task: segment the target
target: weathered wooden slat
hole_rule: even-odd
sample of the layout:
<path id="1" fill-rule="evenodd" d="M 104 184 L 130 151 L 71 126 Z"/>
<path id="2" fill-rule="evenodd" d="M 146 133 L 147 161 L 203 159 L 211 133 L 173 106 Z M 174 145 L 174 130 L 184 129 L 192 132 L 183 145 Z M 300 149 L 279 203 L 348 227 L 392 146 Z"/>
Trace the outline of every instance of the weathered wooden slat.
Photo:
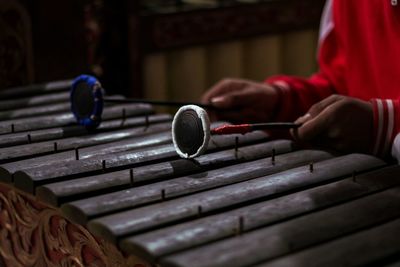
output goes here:
<path id="1" fill-rule="evenodd" d="M 131 208 L 148 203 L 162 200 L 166 198 L 171 198 L 235 183 L 278 172 L 305 164 L 312 161 L 324 160 L 333 156 L 325 151 L 311 150 L 303 150 L 296 152 L 276 156 L 276 163 L 272 164 L 271 159 L 268 158 L 239 164 L 218 169 L 186 176 L 180 177 L 170 180 L 116 192 L 95 197 L 76 201 L 63 205 L 62 210 L 65 215 L 72 221 L 82 224 L 86 224 L 87 220 L 109 213 L 116 212 L 124 209 Z"/>
<path id="2" fill-rule="evenodd" d="M 23 170 L 32 169 L 39 170 L 40 174 L 40 168 L 53 169 L 54 165 L 51 164 L 55 161 L 52 157 L 46 156 L 36 158 L 4 164 L 0 165 L 0 180 L 7 183 L 11 183 L 13 180 L 13 176 L 14 172 Z M 235 144 L 236 137 L 238 137 L 239 145 L 249 144 L 262 141 L 267 139 L 268 135 L 261 131 L 257 131 L 247 135 L 241 136 L 234 135 L 229 138 L 224 138 L 221 136 L 214 136 L 211 140 L 208 147 L 209 151 L 213 151 L 226 148 L 231 147 Z M 176 155 L 170 151 L 176 151 L 171 147 L 169 150 L 170 155 Z M 99 161 L 105 160 L 103 157 Z M 39 179 L 45 179 L 44 177 Z M 84 172 L 85 168 L 82 169 Z M 89 165 L 91 163 L 86 163 Z"/>
<path id="3" fill-rule="evenodd" d="M 267 267 L 272 266 L 276 267 L 287 266 L 305 266 L 309 267 L 318 266 L 334 267 L 339 266 L 373 266 L 368 265 L 380 260 L 400 253 L 400 218 L 387 223 L 346 236 L 341 238 L 297 253 L 282 257 L 264 264 L 257 265 L 257 267 Z"/>
<path id="4" fill-rule="evenodd" d="M 60 103 L 44 105 L 40 106 L 30 107 L 12 110 L 4 111 L 0 111 L 0 121 L 7 120 L 11 120 L 15 119 L 33 117 L 37 116 L 53 114 L 56 117 L 58 112 L 59 113 L 68 111 L 72 108 L 71 107 L 70 103 L 69 103 L 63 102 L 65 103 Z"/>
<path id="5" fill-rule="evenodd" d="M 43 156 L 35 158 L 8 163 L 2 164 L 0 167 L 0 173 L 3 174 L 0 178 L 0 180 L 8 183 L 12 182 L 11 175 L 15 172 L 19 170 L 24 170 L 32 168 L 38 168 L 42 166 L 46 166 L 50 165 L 54 162 L 60 161 L 60 160 L 64 161 L 64 157 L 66 158 L 70 158 L 70 151 L 60 155 L 61 159 L 53 156 Z M 209 145 L 209 150 L 211 151 L 219 149 L 227 148 L 233 145 L 235 137 L 228 138 L 224 138 L 216 136 L 211 139 L 212 140 Z M 261 131 L 259 131 L 240 137 L 239 140 L 240 140 L 239 145 L 249 144 L 264 141 L 268 139 L 268 135 Z M 141 135 L 142 129 L 136 129 Z M 148 129 L 146 133 L 151 133 Z M 75 159 L 75 151 L 73 156 Z M 84 156 L 88 158 L 88 155 Z M 144 119 L 142 118 L 139 122 Z"/>
<path id="6" fill-rule="evenodd" d="M 30 193 L 34 193 L 36 187 L 47 183 L 56 182 L 65 179 L 70 179 L 103 172 L 108 172 L 115 168 L 123 166 L 129 166 L 137 164 L 141 164 L 163 159 L 165 160 L 177 156 L 172 144 L 167 144 L 149 148 L 141 149 L 131 152 L 126 152 L 103 155 L 80 160 L 65 162 L 67 163 L 53 163 L 51 169 L 49 164 L 37 168 L 33 168 L 22 171 L 18 171 L 13 175 L 14 179 L 14 184 L 17 188 Z M 0 176 L 5 177 L 0 170 Z"/>
<path id="7" fill-rule="evenodd" d="M 57 206 L 65 202 L 87 197 L 104 192 L 110 193 L 122 187 L 131 187 L 141 182 L 164 178 L 164 179 L 189 174 L 195 172 L 208 170 L 216 167 L 220 167 L 270 156 L 274 148 L 276 154 L 286 153 L 292 150 L 292 142 L 288 140 L 278 140 L 274 141 L 247 146 L 239 148 L 237 152 L 233 149 L 212 153 L 198 157 L 194 160 L 179 159 L 177 160 L 159 163 L 116 172 L 80 178 L 70 181 L 66 181 L 50 184 L 37 188 L 36 194 L 39 199 L 53 206 Z"/>
<path id="8" fill-rule="evenodd" d="M 150 148 L 140 149 L 135 151 L 116 153 L 92 157 L 87 159 L 79 160 L 72 162 L 61 162 L 57 164 L 53 163 L 17 172 L 13 175 L 3 166 L 0 167 L 0 177 L 6 182 L 10 182 L 15 176 L 14 184 L 19 188 L 28 192 L 34 192 L 35 187 L 45 184 L 72 178 L 77 178 L 93 174 L 98 174 L 102 172 L 108 172 L 117 170 L 122 168 L 131 167 L 144 163 L 148 164 L 155 161 L 173 159 L 178 157 L 172 144 L 167 144 Z M 235 135 L 230 138 L 224 138 L 221 136 L 215 136 L 207 148 L 211 151 L 232 147 L 235 143 Z M 236 135 L 239 139 L 241 144 L 250 143 L 255 141 L 259 141 L 259 136 L 267 137 L 264 132 L 255 132 L 247 135 Z"/>
<path id="9" fill-rule="evenodd" d="M 125 144 L 126 146 L 125 150 L 131 149 L 133 148 L 129 148 L 130 143 L 136 140 L 126 140 L 121 142 L 124 144 L 114 143 L 117 141 L 134 137 L 153 134 L 159 132 L 171 130 L 171 122 L 165 122 L 167 123 L 155 124 L 148 127 L 139 127 L 110 132 L 95 133 L 80 137 L 71 137 L 54 141 L 48 141 L 24 145 L 23 145 L 0 149 L 0 162 L 15 161 L 20 159 L 53 153 L 54 154 L 53 158 L 43 159 L 36 158 L 37 167 L 42 162 L 50 163 L 49 161 L 65 161 L 65 155 L 61 154 L 55 154 L 58 152 L 69 150 L 76 148 L 80 148 L 114 142 L 109 145 L 109 153 L 116 152 L 122 149 L 118 149 L 121 145 Z M 23 168 L 30 166 L 25 163 L 15 163 Z M 149 136 L 149 141 L 155 144 L 154 140 L 154 136 Z M 165 138 L 156 143 L 161 144 L 162 140 L 165 144 Z M 170 133 L 169 136 L 168 141 L 172 140 Z M 113 145 L 117 146 L 113 152 Z M 100 149 L 100 147 L 96 147 L 93 149 Z M 79 158 L 83 158 L 80 153 Z M 138 141 L 144 144 L 144 141 Z M 156 140 L 161 138 L 160 135 Z"/>
<path id="10" fill-rule="evenodd" d="M 74 117 L 71 112 L 66 112 L 62 113 L 56 115 L 50 115 L 40 116 L 29 118 L 24 118 L 12 120 L 0 121 L 0 134 L 4 134 L 8 133 L 28 131 L 48 128 L 64 126 L 77 123 Z M 122 117 L 123 109 L 126 116 L 134 116 L 152 113 L 153 111 L 152 106 L 145 104 L 132 104 L 128 105 L 117 105 L 109 107 L 104 108 L 103 116 L 102 116 L 104 120 L 113 119 Z"/>
<path id="11" fill-rule="evenodd" d="M 84 127 L 79 125 L 70 125 L 68 126 L 51 128 L 26 132 L 22 132 L 2 135 L 0 139 L 0 147 L 7 147 L 26 144 L 71 137 L 72 136 L 76 137 L 88 134 L 88 130 Z M 171 115 L 165 114 L 158 115 L 148 115 L 147 122 L 145 117 L 131 117 L 124 119 L 126 120 L 121 119 L 107 120 L 102 122 L 100 126 L 96 130 L 97 133 L 105 132 L 120 129 L 132 127 L 142 126 L 147 124 L 151 125 L 157 123 L 172 121 Z"/>
<path id="12" fill-rule="evenodd" d="M 221 267 L 225 266 L 238 267 L 251 265 L 280 256 L 345 235 L 350 234 L 359 230 L 400 217 L 400 187 L 391 189 L 368 196 L 301 217 L 269 227 L 263 228 L 235 237 L 230 238 L 170 256 L 160 262 L 162 266 L 190 267 L 201 267 L 210 266 Z M 247 221 L 244 216 L 244 228 Z"/>
<path id="13" fill-rule="evenodd" d="M 0 91 L 0 99 L 15 98 L 24 98 L 28 96 L 46 94 L 61 91 L 65 91 L 69 90 L 72 84 L 73 80 L 62 80 L 58 81 L 50 82 L 46 83 L 29 85 L 10 88 Z"/>
<path id="14" fill-rule="evenodd" d="M 249 201 L 259 199 L 278 194 L 312 186 L 327 182 L 352 173 L 355 171 L 363 171 L 382 166 L 386 164 L 385 162 L 372 156 L 360 154 L 351 154 L 344 156 L 331 159 L 320 162 L 314 164 L 313 170 L 311 173 L 308 165 L 289 170 L 275 174 L 223 187 L 157 204 L 113 214 L 95 219 L 88 223 L 89 229 L 95 234 L 102 237 L 111 242 L 116 242 L 120 237 L 132 234 L 186 218 L 196 216 L 200 213 L 204 213 L 245 203 Z M 167 196 L 169 192 L 164 192 Z"/>
<path id="15" fill-rule="evenodd" d="M 24 170 L 32 168 L 38 168 L 42 166 L 48 166 L 54 163 L 76 160 L 77 153 L 80 159 L 83 159 L 100 155 L 108 154 L 108 153 L 120 151 L 126 151 L 129 149 L 124 148 L 117 144 L 113 144 L 117 146 L 115 147 L 104 145 L 99 145 L 91 147 L 86 147 L 78 149 L 78 151 L 66 151 L 57 153 L 50 155 L 38 156 L 38 157 L 2 164 L 0 167 L 0 172 L 12 174 L 19 170 Z M 148 127 L 138 127 L 129 129 L 133 138 L 137 138 L 146 134 L 150 135 L 153 133 L 164 131 L 170 127 L 170 123 L 166 123 L 154 124 Z M 160 144 L 160 142 L 164 143 L 166 138 L 170 138 L 170 135 L 168 133 L 160 140 L 153 138 L 146 140 L 145 136 L 136 140 L 129 144 L 129 147 L 141 148 L 137 145 L 142 144 Z M 60 150 L 58 147 L 58 142 L 57 141 L 49 143 L 49 149 Z M 14 148 L 10 148 L 11 151 Z"/>
<path id="16" fill-rule="evenodd" d="M 124 239 L 119 243 L 121 248 L 128 253 L 134 254 L 147 259 L 153 262 L 166 255 L 174 253 L 234 235 L 284 220 L 319 209 L 384 189 L 400 184 L 400 179 L 394 179 L 400 170 L 400 166 L 395 165 L 370 172 L 358 175 L 355 180 L 351 178 L 291 194 L 274 199 L 265 201 L 227 212 L 164 228 Z M 270 253 L 266 248 L 264 253 Z"/>
<path id="17" fill-rule="evenodd" d="M 69 101 L 70 93 L 68 92 L 59 92 L 61 93 L 48 94 L 46 95 L 34 96 L 27 98 L 14 99 L 6 100 L 1 100 L 0 103 L 0 111 L 17 109 L 36 106 L 50 104 L 65 102 Z"/>

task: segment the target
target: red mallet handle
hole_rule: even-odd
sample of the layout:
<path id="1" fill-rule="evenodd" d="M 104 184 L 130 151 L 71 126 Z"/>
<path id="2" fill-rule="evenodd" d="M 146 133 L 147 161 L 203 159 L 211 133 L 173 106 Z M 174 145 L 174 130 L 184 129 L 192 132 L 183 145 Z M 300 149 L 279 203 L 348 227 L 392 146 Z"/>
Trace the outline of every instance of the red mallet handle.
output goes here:
<path id="1" fill-rule="evenodd" d="M 278 129 L 286 129 L 297 128 L 301 126 L 301 124 L 299 124 L 288 122 L 275 122 L 271 123 L 265 123 L 251 124 L 229 125 L 223 125 L 214 129 L 211 130 L 211 134 L 219 135 L 232 134 L 243 134 L 251 132 L 257 130 Z"/>

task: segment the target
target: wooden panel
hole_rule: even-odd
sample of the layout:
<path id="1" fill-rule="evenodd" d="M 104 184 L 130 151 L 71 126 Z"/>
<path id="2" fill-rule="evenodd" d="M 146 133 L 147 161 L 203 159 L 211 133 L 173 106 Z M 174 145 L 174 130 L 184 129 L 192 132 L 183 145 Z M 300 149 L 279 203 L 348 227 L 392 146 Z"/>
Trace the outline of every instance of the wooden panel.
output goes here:
<path id="1" fill-rule="evenodd" d="M 279 74 L 283 72 L 282 53 L 283 55 L 282 46 L 282 41 L 280 35 L 276 35 L 274 36 L 267 36 L 255 38 L 244 41 L 243 48 L 244 55 L 243 58 L 243 67 L 244 73 L 243 77 L 254 80 L 259 81 L 264 81 L 268 76 Z"/>
<path id="2" fill-rule="evenodd" d="M 168 70 L 167 55 L 164 53 L 155 53 L 148 55 L 144 58 L 143 68 L 144 82 L 144 97 L 148 99 L 159 99 L 168 100 Z M 155 110 L 159 112 L 167 112 L 168 108 L 159 106 L 161 107 L 155 107 Z"/>
<path id="3" fill-rule="evenodd" d="M 179 52 L 173 52 L 168 55 L 168 73 L 169 97 L 174 100 L 189 101 L 197 101 L 207 87 L 206 74 L 205 48 L 197 47 L 185 49 Z"/>
<path id="4" fill-rule="evenodd" d="M 239 40 L 234 42 L 226 42 L 209 46 L 207 48 L 207 53 L 206 57 L 207 63 L 206 69 L 207 71 L 207 81 L 206 85 L 203 89 L 203 91 L 217 82 L 223 77 L 242 77 L 244 70 L 243 61 L 244 59 L 242 43 Z"/>

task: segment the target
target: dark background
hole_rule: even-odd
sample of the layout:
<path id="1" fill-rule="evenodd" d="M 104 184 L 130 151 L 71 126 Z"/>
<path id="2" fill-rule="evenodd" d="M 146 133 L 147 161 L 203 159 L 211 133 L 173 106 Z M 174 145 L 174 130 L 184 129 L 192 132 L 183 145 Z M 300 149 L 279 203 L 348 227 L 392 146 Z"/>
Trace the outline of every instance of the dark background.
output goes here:
<path id="1" fill-rule="evenodd" d="M 89 73 L 97 75 L 104 85 L 113 88 L 113 92 L 130 96 L 143 96 L 143 59 L 146 54 L 182 49 L 189 46 L 212 43 L 309 28 L 317 29 L 324 0 L 277 0 L 245 2 L 230 0 L 216 1 L 205 1 L 193 4 L 188 1 L 143 1 L 79 0 L 34 0 L 0 0 L 0 89 L 21 85 L 71 78 L 82 73 Z"/>

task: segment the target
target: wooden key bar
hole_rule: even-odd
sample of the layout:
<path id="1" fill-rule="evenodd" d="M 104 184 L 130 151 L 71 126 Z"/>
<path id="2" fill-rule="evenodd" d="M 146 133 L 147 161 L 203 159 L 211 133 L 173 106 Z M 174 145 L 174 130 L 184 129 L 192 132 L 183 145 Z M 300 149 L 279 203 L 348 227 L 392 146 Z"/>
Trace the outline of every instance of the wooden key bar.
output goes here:
<path id="1" fill-rule="evenodd" d="M 144 204 L 176 197 L 235 183 L 279 172 L 283 170 L 303 165 L 308 158 L 316 160 L 318 159 L 323 160 L 333 156 L 323 151 L 308 151 L 304 150 L 302 151 L 285 154 L 279 157 L 279 164 L 273 165 L 266 159 L 262 159 L 209 171 L 181 177 L 144 186 L 102 195 L 101 196 L 80 200 L 65 204 L 62 208 L 63 212 L 71 220 L 81 224 L 87 223 L 84 219 L 88 220 L 109 213 L 115 213 L 121 210 L 130 209 Z M 163 198 L 161 198 L 160 192 L 164 190 L 165 194 Z"/>
<path id="2" fill-rule="evenodd" d="M 113 170 L 109 168 L 122 168 L 126 166 L 128 167 L 133 164 L 137 164 L 151 161 L 176 157 L 177 155 L 172 144 L 165 145 L 156 147 L 153 150 L 149 149 L 144 149 L 134 152 L 128 153 L 126 152 L 103 156 L 99 158 L 94 157 L 89 159 L 74 162 L 69 162 L 67 167 L 63 162 L 60 162 L 60 168 L 56 168 L 54 164 L 41 163 L 41 166 L 29 168 L 25 168 L 18 162 L 7 164 L 0 166 L 0 179 L 5 182 L 12 182 L 13 180 L 14 172 L 19 169 L 20 171 L 18 175 L 20 175 L 29 180 L 36 181 L 34 180 L 42 181 L 40 185 L 46 180 L 53 182 L 59 181 L 61 179 L 69 179 L 73 177 L 77 178 L 87 173 L 87 174 L 103 171 L 101 160 L 107 160 L 108 172 Z M 226 139 L 220 137 L 216 137 L 209 143 L 209 151 L 216 151 L 234 146 L 236 138 Z M 260 141 L 260 137 L 265 138 L 268 136 L 262 132 L 254 132 L 253 134 L 244 136 L 241 137 L 241 143 L 244 144 Z M 33 188 L 30 188 L 28 192 L 32 192 Z M 31 185 L 35 184 L 32 182 L 27 182 Z"/>
<path id="3" fill-rule="evenodd" d="M 96 195 L 106 192 L 116 191 L 125 187 L 131 187 L 155 180 L 165 179 L 212 169 L 218 167 L 222 167 L 256 159 L 270 156 L 272 152 L 273 147 L 278 154 L 286 153 L 292 150 L 292 143 L 287 140 L 278 140 L 274 141 L 241 147 L 237 155 L 233 149 L 208 154 L 198 158 L 193 161 L 181 159 L 153 164 L 101 175 L 85 177 L 74 180 L 66 181 L 45 185 L 37 188 L 36 193 L 38 198 L 54 206 L 60 205 L 67 201 L 71 201 L 74 199 L 86 198 L 90 195 Z"/>
<path id="4" fill-rule="evenodd" d="M 0 134 L 28 131 L 48 128 L 64 126 L 76 124 L 73 115 L 69 112 L 61 113 L 56 116 L 53 115 L 39 116 L 31 118 L 24 118 L 13 120 L 0 121 Z M 153 108 L 149 105 L 141 104 L 133 104 L 131 105 L 118 105 L 110 107 L 105 108 L 105 113 L 103 117 L 105 119 L 113 119 L 120 118 L 123 110 L 125 110 L 127 116 L 136 116 L 140 115 L 149 114 L 153 112 Z"/>
<path id="5" fill-rule="evenodd" d="M 202 245 L 233 236 L 238 234 L 238 218 L 243 217 L 245 222 L 244 226 L 242 230 L 247 232 L 261 227 L 277 223 L 301 215 L 306 215 L 310 212 L 334 205 L 389 188 L 400 184 L 400 180 L 396 180 L 392 179 L 393 175 L 399 171 L 400 166 L 393 166 L 358 175 L 357 183 L 354 183 L 351 177 L 340 181 L 331 183 L 295 193 L 286 195 L 278 198 L 261 202 L 240 208 L 180 224 L 166 227 L 146 233 L 132 236 L 124 239 L 119 244 L 126 252 L 136 254 L 150 260 L 159 259 L 167 255 Z"/>
<path id="6" fill-rule="evenodd" d="M 12 110 L 24 108 L 28 107 L 39 106 L 48 104 L 52 104 L 64 102 L 67 102 L 70 96 L 69 92 L 59 92 L 61 93 L 56 93 L 43 95 L 35 96 L 24 98 L 4 100 L 0 100 L 0 111 L 8 110 Z M 1 95 L 1 90 L 0 93 Z"/>
<path id="7" fill-rule="evenodd" d="M 23 118 L 33 117 L 37 116 L 60 113 L 68 111 L 70 109 L 70 105 L 67 103 L 58 103 L 56 104 L 52 104 L 35 107 L 31 107 L 12 110 L 4 111 L 0 111 L 0 121 L 6 120 L 10 120 L 14 119 Z"/>
<path id="8" fill-rule="evenodd" d="M 78 125 L 68 125 L 70 126 L 57 127 L 46 129 L 2 135 L 0 139 L 0 147 L 7 147 L 25 144 L 38 142 L 70 137 L 74 136 L 75 137 L 84 135 L 90 133 L 85 127 Z M 167 122 L 172 120 L 171 116 L 166 114 L 162 114 L 160 115 L 150 115 L 143 117 L 130 117 L 123 120 L 118 118 L 118 119 L 104 121 L 100 127 L 95 132 L 99 133 L 132 127 L 142 126 L 147 124 L 151 125 L 157 123 Z M 30 137 L 30 143 L 27 137 L 29 133 Z"/>
<path id="9" fill-rule="evenodd" d="M 64 91 L 64 92 L 69 90 L 72 84 L 73 80 L 61 80 L 59 81 L 55 81 L 46 83 L 29 85 L 10 88 L 0 91 L 0 99 L 4 99 L 13 98 L 11 99 L 20 98 L 25 98 L 28 96 L 33 96 L 51 93 L 56 92 Z"/>
<path id="10" fill-rule="evenodd" d="M 280 193 L 289 192 L 298 189 L 303 189 L 310 186 L 342 178 L 347 175 L 351 174 L 354 170 L 365 171 L 385 166 L 385 162 L 370 156 L 359 154 L 351 154 L 344 156 L 322 161 L 315 164 L 315 170 L 313 173 L 309 172 L 308 165 L 281 172 L 277 174 L 258 178 L 251 180 L 183 197 L 166 202 L 136 209 L 129 210 L 94 219 L 88 223 L 89 229 L 94 233 L 112 242 L 116 242 L 120 237 L 142 231 L 151 229 L 155 227 L 192 217 L 198 215 L 198 208 L 200 205 L 205 213 L 246 203 L 250 201 L 268 197 Z M 333 170 L 334 166 L 342 166 L 334 171 L 326 173 L 321 170 L 325 169 Z M 166 195 L 168 198 L 168 191 Z"/>
<path id="11" fill-rule="evenodd" d="M 400 239 L 397 237 L 400 236 L 400 218 L 357 232 L 351 235 L 346 236 L 297 253 L 291 254 L 263 264 L 257 265 L 257 267 L 284 266 L 288 266 L 294 263 L 298 266 L 321 266 L 334 267 L 338 262 L 342 262 L 345 258 L 347 266 L 365 266 L 370 262 L 377 263 L 380 267 L 379 260 L 384 262 L 385 258 L 390 258 L 400 253 Z M 319 256 L 324 254 L 324 258 Z"/>
<path id="12" fill-rule="evenodd" d="M 245 265 L 251 265 L 297 251 L 298 250 L 348 234 L 400 217 L 400 187 L 390 189 L 320 211 L 319 211 L 275 225 L 255 230 L 240 236 L 233 237 L 211 244 L 193 249 L 188 252 L 179 253 L 168 257 L 161 263 L 163 266 L 202 267 L 213 265 L 218 266 L 228 266 L 237 267 Z M 252 255 L 248 258 L 244 255 Z M 384 207 L 385 212 L 381 212 Z"/>
<path id="13" fill-rule="evenodd" d="M 54 140 L 36 143 L 5 148 L 0 151 L 0 162 L 7 162 L 30 157 L 39 156 L 46 154 L 55 153 L 76 148 L 80 149 L 84 147 L 100 145 L 101 144 L 109 143 L 136 136 L 145 135 L 163 131 L 170 131 L 172 123 L 168 122 L 167 123 L 155 124 L 149 127 L 142 127 L 125 129 L 112 132 L 98 133 L 94 133 L 81 137 L 71 137 L 59 140 Z M 128 150 L 128 145 L 130 141 L 124 141 Z M 36 161 L 40 161 L 39 157 Z M 169 138 L 170 142 L 173 139 Z M 49 162 L 47 161 L 43 160 L 43 162 Z M 27 167 L 29 165 L 23 164 Z M 56 159 L 57 155 L 55 155 Z"/>

